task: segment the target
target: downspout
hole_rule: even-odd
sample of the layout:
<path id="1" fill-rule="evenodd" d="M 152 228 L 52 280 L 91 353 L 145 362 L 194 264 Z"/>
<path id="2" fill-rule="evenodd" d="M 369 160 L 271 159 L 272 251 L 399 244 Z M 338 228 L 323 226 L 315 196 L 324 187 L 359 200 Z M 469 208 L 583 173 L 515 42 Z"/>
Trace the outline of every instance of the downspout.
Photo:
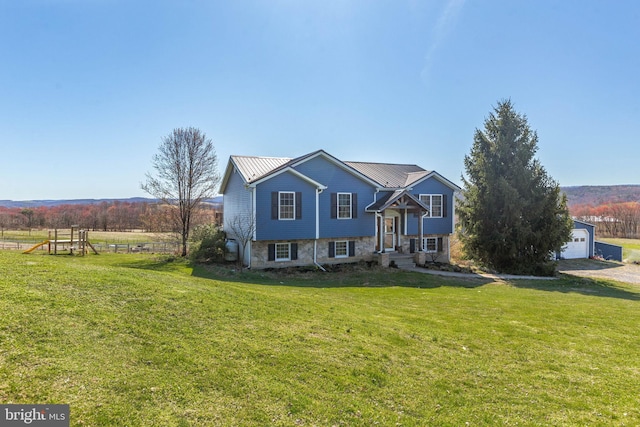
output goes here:
<path id="1" fill-rule="evenodd" d="M 251 240 L 248 246 L 248 253 L 247 253 L 249 260 L 247 267 L 249 269 L 251 269 L 252 259 L 252 247 L 253 243 L 256 239 L 257 227 L 254 223 L 253 230 L 253 235 Z M 252 187 L 252 215 L 253 221 L 257 221 L 256 210 L 256 187 Z"/>
<path id="2" fill-rule="evenodd" d="M 326 272 L 326 269 L 320 265 L 317 261 L 317 240 L 315 240 L 314 243 L 314 265 L 320 269 L 324 272 Z"/>
<path id="3" fill-rule="evenodd" d="M 427 216 L 427 215 L 426 211 L 420 218 L 421 223 L 420 226 L 420 233 L 419 250 L 422 251 L 424 250 L 423 243 L 424 245 L 424 235 L 425 221 L 424 221 Z"/>
<path id="4" fill-rule="evenodd" d="M 452 235 L 456 232 L 455 227 L 455 217 L 456 197 L 456 193 L 454 189 L 450 198 L 451 200 L 451 210 L 450 208 L 451 216 L 451 232 L 447 239 L 447 250 L 448 262 L 451 263 L 451 251 L 450 253 L 451 245 L 451 239 Z"/>
<path id="5" fill-rule="evenodd" d="M 321 266 L 317 261 L 317 245 L 319 237 L 320 232 L 319 217 L 319 195 L 324 190 L 320 188 L 316 188 L 316 230 L 314 242 L 313 261 L 314 265 L 326 273 L 326 269 Z"/>

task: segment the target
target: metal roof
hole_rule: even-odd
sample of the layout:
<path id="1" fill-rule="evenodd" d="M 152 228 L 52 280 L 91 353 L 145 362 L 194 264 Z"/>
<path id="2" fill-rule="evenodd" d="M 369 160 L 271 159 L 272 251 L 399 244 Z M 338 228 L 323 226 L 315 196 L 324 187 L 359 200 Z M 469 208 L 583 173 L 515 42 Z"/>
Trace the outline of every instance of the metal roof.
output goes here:
<path id="1" fill-rule="evenodd" d="M 291 158 L 278 158 L 270 157 L 248 156 L 231 155 L 231 159 L 243 177 L 246 183 L 250 183 L 257 180 L 291 161 Z"/>
<path id="2" fill-rule="evenodd" d="M 432 173 L 416 165 L 410 164 L 396 164 L 363 162 L 343 161 L 330 157 L 338 163 L 343 165 L 383 188 L 397 189 L 406 188 L 428 175 Z M 231 160 L 243 178 L 246 183 L 252 183 L 291 165 L 296 165 L 316 155 L 325 153 L 321 150 L 314 152 L 296 158 L 249 156 L 232 155 Z"/>
<path id="3" fill-rule="evenodd" d="M 417 165 L 403 164 L 372 163 L 368 162 L 359 162 L 345 161 L 344 163 L 366 176 L 378 183 L 381 187 L 390 188 L 404 188 L 419 180 L 430 173 Z"/>

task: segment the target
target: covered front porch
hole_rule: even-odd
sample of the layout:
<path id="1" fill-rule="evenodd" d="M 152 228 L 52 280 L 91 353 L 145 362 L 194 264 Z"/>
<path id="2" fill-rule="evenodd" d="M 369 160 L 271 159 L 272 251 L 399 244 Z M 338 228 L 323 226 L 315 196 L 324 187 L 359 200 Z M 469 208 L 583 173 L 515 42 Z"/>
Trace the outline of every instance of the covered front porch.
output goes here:
<path id="1" fill-rule="evenodd" d="M 416 197 L 405 191 L 407 190 L 390 192 L 366 208 L 367 212 L 375 213 L 376 222 L 375 249 L 376 253 L 414 253 L 423 251 L 424 225 L 423 217 L 428 213 L 428 208 Z M 417 233 L 409 233 L 409 224 L 413 221 L 417 226 Z"/>

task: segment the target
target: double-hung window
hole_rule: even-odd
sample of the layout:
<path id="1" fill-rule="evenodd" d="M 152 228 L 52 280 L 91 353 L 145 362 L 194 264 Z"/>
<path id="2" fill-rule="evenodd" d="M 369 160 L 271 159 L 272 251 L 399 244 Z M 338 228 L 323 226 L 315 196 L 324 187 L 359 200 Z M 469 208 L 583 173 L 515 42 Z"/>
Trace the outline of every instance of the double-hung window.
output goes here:
<path id="1" fill-rule="evenodd" d="M 271 194 L 271 220 L 296 220 L 302 218 L 302 192 L 286 191 L 273 191 Z"/>
<path id="2" fill-rule="evenodd" d="M 337 193 L 337 219 L 352 219 L 352 193 Z"/>
<path id="3" fill-rule="evenodd" d="M 268 244 L 268 261 L 274 261 L 278 262 L 285 261 L 294 261 L 298 259 L 298 243 L 294 242 L 282 242 L 280 243 L 272 243 Z"/>
<path id="4" fill-rule="evenodd" d="M 429 211 L 426 216 L 434 218 L 439 218 L 443 217 L 443 204 L 444 200 L 443 195 L 439 194 L 420 194 L 420 201 L 424 203 L 429 209 Z"/>
<path id="5" fill-rule="evenodd" d="M 336 241 L 335 244 L 335 257 L 338 258 L 345 258 L 349 256 L 348 247 L 348 242 L 346 241 Z"/>
<path id="6" fill-rule="evenodd" d="M 295 192 L 290 192 L 279 192 L 279 211 L 278 219 L 283 220 L 295 220 Z"/>
<path id="7" fill-rule="evenodd" d="M 276 243 L 275 246 L 275 261 L 287 261 L 291 260 L 291 244 L 289 243 Z"/>
<path id="8" fill-rule="evenodd" d="M 354 219 L 358 218 L 357 199 L 357 193 L 347 192 L 336 192 L 331 194 L 331 207 L 330 214 L 332 219 Z"/>
<path id="9" fill-rule="evenodd" d="M 340 258 L 355 257 L 355 241 L 349 241 L 345 240 L 343 241 L 340 240 L 336 241 L 330 241 L 328 247 L 328 258 Z"/>
<path id="10" fill-rule="evenodd" d="M 436 238 L 426 237 L 428 238 L 424 238 L 424 251 L 433 253 L 438 251 L 438 242 L 437 238 Z"/>

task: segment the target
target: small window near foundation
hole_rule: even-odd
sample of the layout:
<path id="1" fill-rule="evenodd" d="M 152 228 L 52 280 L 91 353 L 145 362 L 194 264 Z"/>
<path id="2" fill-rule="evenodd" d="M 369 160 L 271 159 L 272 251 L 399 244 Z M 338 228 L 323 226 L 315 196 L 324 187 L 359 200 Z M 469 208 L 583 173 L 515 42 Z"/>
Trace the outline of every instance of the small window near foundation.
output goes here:
<path id="1" fill-rule="evenodd" d="M 437 242 L 438 244 L 437 238 L 425 238 L 424 241 L 424 251 L 427 252 L 436 252 L 438 251 L 438 247 Z"/>
<path id="2" fill-rule="evenodd" d="M 277 243 L 275 246 L 275 261 L 289 261 L 291 260 L 290 249 L 290 244 L 288 243 Z"/>
<path id="3" fill-rule="evenodd" d="M 344 258 L 348 257 L 348 242 L 346 241 L 336 241 L 335 244 L 335 257 L 338 258 Z"/>

